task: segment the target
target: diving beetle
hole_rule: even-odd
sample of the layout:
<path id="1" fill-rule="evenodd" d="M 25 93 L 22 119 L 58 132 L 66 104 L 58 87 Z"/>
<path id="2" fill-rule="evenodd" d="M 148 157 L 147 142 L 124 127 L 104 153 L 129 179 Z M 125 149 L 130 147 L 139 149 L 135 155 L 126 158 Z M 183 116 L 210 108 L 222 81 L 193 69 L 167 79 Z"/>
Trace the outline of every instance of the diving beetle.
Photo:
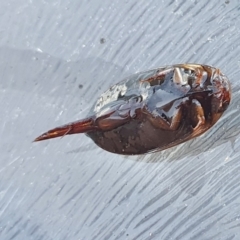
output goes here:
<path id="1" fill-rule="evenodd" d="M 132 155 L 149 153 L 166 149 L 174 146 L 196 137 L 205 132 L 216 123 L 230 104 L 231 96 L 231 87 L 228 78 L 217 68 L 208 65 L 192 64 L 177 64 L 169 66 L 162 67 L 134 74 L 126 79 L 114 85 L 99 97 L 91 114 L 85 119 L 52 129 L 38 137 L 33 141 L 39 141 L 64 136 L 69 134 L 86 133 L 97 145 L 103 149 L 113 153 L 128 155 Z"/>

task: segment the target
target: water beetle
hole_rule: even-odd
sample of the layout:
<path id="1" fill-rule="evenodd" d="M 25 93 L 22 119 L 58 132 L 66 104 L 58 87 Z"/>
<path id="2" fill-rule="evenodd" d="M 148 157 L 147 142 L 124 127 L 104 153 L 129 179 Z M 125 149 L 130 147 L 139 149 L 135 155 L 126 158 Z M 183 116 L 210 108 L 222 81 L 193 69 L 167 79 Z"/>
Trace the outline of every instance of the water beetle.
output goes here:
<path id="1" fill-rule="evenodd" d="M 85 133 L 100 147 L 110 152 L 120 154 L 128 155 L 143 154 L 166 149 L 198 136 L 206 131 L 216 123 L 230 103 L 231 97 L 231 88 L 230 83 L 226 76 L 218 69 L 207 65 L 193 64 L 177 64 L 172 66 L 163 67 L 135 74 L 124 80 L 114 85 L 100 96 L 91 114 L 87 118 L 59 127 L 53 129 L 36 138 L 35 141 L 39 141 L 62 136 L 69 134 Z"/>

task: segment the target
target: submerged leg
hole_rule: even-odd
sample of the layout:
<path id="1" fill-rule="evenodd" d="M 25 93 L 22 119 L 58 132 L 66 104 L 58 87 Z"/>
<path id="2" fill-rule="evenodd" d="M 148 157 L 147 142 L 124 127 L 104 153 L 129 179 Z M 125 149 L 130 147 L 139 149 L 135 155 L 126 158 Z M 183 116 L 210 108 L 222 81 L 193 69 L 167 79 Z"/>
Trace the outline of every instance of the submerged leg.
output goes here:
<path id="1" fill-rule="evenodd" d="M 177 68 L 182 68 L 191 70 L 195 72 L 196 80 L 196 85 L 200 85 L 201 83 L 201 82 L 203 75 L 204 70 L 202 66 L 201 65 L 193 64 L 179 64 L 175 65 L 179 67 Z"/>
<path id="2" fill-rule="evenodd" d="M 101 114 L 98 116 L 94 116 L 78 121 L 74 122 L 55 128 L 44 133 L 35 139 L 34 141 L 40 141 L 72 134 L 84 133 L 92 131 L 108 131 L 116 128 L 130 121 L 138 115 L 138 111 L 141 107 L 141 99 L 134 98 L 123 104 L 116 106 L 112 109 L 110 109 L 106 112 Z"/>
<path id="3" fill-rule="evenodd" d="M 182 116 L 182 110 L 181 105 L 184 101 L 185 100 L 181 100 L 174 102 L 170 109 L 167 111 L 162 110 L 164 109 L 157 109 L 155 110 L 151 113 L 147 111 L 147 114 L 148 118 L 154 127 L 163 129 L 168 130 L 172 130 L 172 131 L 176 130 L 179 126 Z"/>
<path id="4" fill-rule="evenodd" d="M 197 130 L 200 127 L 205 124 L 205 120 L 204 111 L 201 104 L 198 100 L 194 99 L 193 101 L 192 99 L 192 117 L 191 115 L 192 120 L 196 123 L 195 128 L 194 126 L 193 130 Z"/>
<path id="5" fill-rule="evenodd" d="M 170 68 L 165 70 L 155 73 L 157 74 L 152 77 L 150 77 L 146 79 L 141 80 L 140 82 L 144 83 L 145 82 L 151 83 L 150 84 L 151 86 L 158 85 L 160 85 L 162 81 L 164 81 L 166 75 L 170 72 L 174 70 L 173 68 Z"/>
<path id="6" fill-rule="evenodd" d="M 97 129 L 97 126 L 95 126 L 93 118 L 88 118 L 83 120 L 70 123 L 56 128 L 50 130 L 44 133 L 35 139 L 34 142 L 39 141 L 45 140 L 53 138 L 62 137 L 66 135 L 72 134 L 83 133 Z"/>

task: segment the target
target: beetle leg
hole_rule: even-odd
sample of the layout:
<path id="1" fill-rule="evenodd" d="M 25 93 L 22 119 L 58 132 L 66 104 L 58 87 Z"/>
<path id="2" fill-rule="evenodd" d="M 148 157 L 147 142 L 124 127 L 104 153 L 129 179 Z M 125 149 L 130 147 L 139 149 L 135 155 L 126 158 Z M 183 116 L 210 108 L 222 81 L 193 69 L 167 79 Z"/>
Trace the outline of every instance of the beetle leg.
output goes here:
<path id="1" fill-rule="evenodd" d="M 148 82 L 153 85 L 156 85 L 160 83 L 162 81 L 163 81 L 166 75 L 167 74 L 175 69 L 171 68 L 170 69 L 162 70 L 164 71 L 157 72 L 155 76 L 147 78 L 147 79 L 140 80 L 141 83 Z M 159 82 L 159 83 L 156 83 L 156 81 Z"/>
<path id="2" fill-rule="evenodd" d="M 201 82 L 203 75 L 203 69 L 198 68 L 197 67 L 195 71 L 196 79 L 196 85 L 200 85 L 201 83 Z"/>
<path id="3" fill-rule="evenodd" d="M 193 99 L 192 102 L 192 111 L 193 115 L 191 116 L 192 120 L 196 120 L 194 121 L 197 122 L 196 126 L 192 129 L 195 130 L 196 130 L 201 126 L 205 124 L 205 120 L 204 111 L 202 107 L 200 102 L 195 99 Z"/>
<path id="4" fill-rule="evenodd" d="M 172 118 L 170 126 L 170 130 L 176 130 L 179 126 L 182 116 L 182 110 L 180 106 L 179 106 L 177 110 L 175 112 Z"/>
<path id="5" fill-rule="evenodd" d="M 41 136 L 37 137 L 34 141 L 40 141 L 44 140 L 58 137 L 62 137 L 66 135 L 89 132 L 94 131 L 108 131 L 118 127 L 126 123 L 135 118 L 139 114 L 142 107 L 142 97 L 133 97 L 123 104 L 120 104 L 111 108 L 106 111 L 94 116 L 78 121 L 74 122 L 52 129 L 47 132 L 43 133 Z"/>
<path id="6" fill-rule="evenodd" d="M 85 119 L 67 124 L 59 127 L 57 127 L 46 132 L 41 135 L 34 140 L 36 143 L 36 141 L 40 141 L 50 139 L 52 138 L 63 137 L 66 135 L 79 133 L 83 133 L 95 130 L 97 129 L 97 126 L 95 124 L 95 119 L 94 117 L 90 117 Z"/>
<path id="7" fill-rule="evenodd" d="M 159 128 L 161 128 L 165 130 L 169 130 L 173 131 L 177 129 L 179 126 L 181 121 L 182 115 L 182 110 L 181 105 L 183 102 L 182 98 L 181 100 L 174 102 L 174 103 L 171 108 L 167 111 L 165 111 L 162 109 L 155 109 L 151 114 L 147 113 L 148 117 L 148 118 L 154 127 Z"/>
<path id="8" fill-rule="evenodd" d="M 86 119 L 70 123 L 50 130 L 44 133 L 35 139 L 34 142 L 39 141 L 50 139 L 52 138 L 63 137 L 66 135 L 82 133 L 85 133 L 98 130 L 106 131 L 111 130 L 122 125 L 131 120 L 130 115 L 126 114 L 125 116 L 120 115 L 118 111 L 113 111 L 110 113 L 108 113 L 97 118 L 94 116 L 90 117 Z"/>
<path id="9" fill-rule="evenodd" d="M 101 116 L 96 119 L 96 125 L 98 126 L 99 130 L 106 131 L 111 130 L 120 126 L 130 121 L 131 120 L 131 116 L 130 116 L 129 112 L 126 112 L 123 116 L 119 111 L 115 111 L 108 115 L 105 115 Z"/>
<path id="10" fill-rule="evenodd" d="M 193 64 L 178 64 L 177 66 L 181 68 L 182 67 L 186 69 L 188 69 L 194 71 L 196 76 L 196 85 L 200 85 L 201 83 L 201 82 L 203 75 L 204 70 L 202 66 L 197 65 Z"/>
<path id="11" fill-rule="evenodd" d="M 142 107 L 142 98 L 140 97 L 134 97 L 130 99 L 125 103 L 118 106 L 116 106 L 114 110 L 108 114 L 100 114 L 96 119 L 96 124 L 100 129 L 101 130 L 106 131 L 111 130 L 120 126 L 124 124 L 137 117 Z"/>

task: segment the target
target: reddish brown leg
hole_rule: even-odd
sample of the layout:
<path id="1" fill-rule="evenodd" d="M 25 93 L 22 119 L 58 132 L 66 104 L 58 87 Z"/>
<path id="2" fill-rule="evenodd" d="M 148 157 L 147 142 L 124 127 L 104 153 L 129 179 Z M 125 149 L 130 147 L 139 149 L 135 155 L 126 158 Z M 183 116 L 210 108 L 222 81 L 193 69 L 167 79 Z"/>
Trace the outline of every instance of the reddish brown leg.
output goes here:
<path id="1" fill-rule="evenodd" d="M 184 100 L 178 100 L 180 101 L 176 101 L 171 108 L 167 111 L 161 110 L 163 109 L 157 110 L 151 114 L 148 111 L 148 118 L 154 127 L 172 131 L 176 130 L 179 126 L 182 116 L 182 112 L 181 105 Z"/>
<path id="2" fill-rule="evenodd" d="M 172 67 L 171 69 L 169 69 L 161 71 L 154 76 L 146 79 L 141 80 L 140 82 L 148 82 L 153 85 L 155 85 L 157 81 L 161 81 L 164 80 L 165 77 L 167 73 L 170 73 L 168 72 L 173 71 Z"/>
<path id="3" fill-rule="evenodd" d="M 124 104 L 115 107 L 97 117 L 93 116 L 83 120 L 78 121 L 62 126 L 55 128 L 44 133 L 35 139 L 34 141 L 40 141 L 44 140 L 63 136 L 73 134 L 90 132 L 91 131 L 108 131 L 118 127 L 128 122 L 132 119 L 136 117 L 138 111 L 141 107 L 141 101 L 137 98 L 128 101 Z"/>
<path id="4" fill-rule="evenodd" d="M 176 65 L 181 68 L 182 67 L 186 69 L 187 69 L 191 70 L 195 72 L 197 78 L 196 80 L 196 84 L 200 85 L 203 74 L 204 69 L 198 65 L 192 64 L 178 64 L 180 65 Z"/>
<path id="5" fill-rule="evenodd" d="M 192 103 L 192 118 L 195 120 L 197 117 L 197 123 L 195 127 L 192 129 L 195 131 L 200 127 L 205 124 L 205 120 L 204 111 L 199 101 L 195 100 L 193 100 Z"/>
<path id="6" fill-rule="evenodd" d="M 94 122 L 94 118 L 89 118 L 82 120 L 67 124 L 63 126 L 58 127 L 50 130 L 49 131 L 44 133 L 35 139 L 34 142 L 39 141 L 45 140 L 49 139 L 63 136 L 71 134 L 83 133 L 91 131 L 97 129 L 97 127 Z"/>

